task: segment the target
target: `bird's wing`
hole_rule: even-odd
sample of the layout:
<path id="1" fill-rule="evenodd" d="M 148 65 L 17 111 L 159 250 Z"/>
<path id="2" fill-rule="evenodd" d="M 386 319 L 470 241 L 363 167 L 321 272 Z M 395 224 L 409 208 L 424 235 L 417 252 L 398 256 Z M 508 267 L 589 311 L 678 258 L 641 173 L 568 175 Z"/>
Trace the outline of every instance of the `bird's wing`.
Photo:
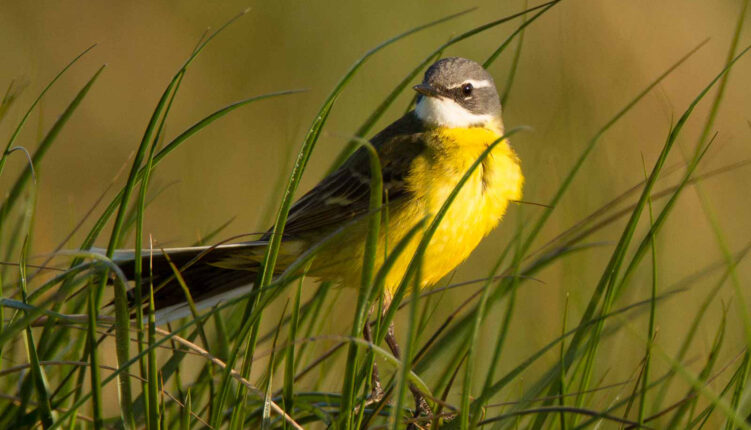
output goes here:
<path id="1" fill-rule="evenodd" d="M 323 180 L 294 204 L 290 211 L 284 231 L 285 237 L 307 239 L 316 238 L 341 226 L 347 222 L 368 212 L 369 208 L 370 178 L 370 166 L 367 151 L 361 147 L 337 170 Z M 378 153 L 382 170 L 384 185 L 384 196 L 388 196 L 389 205 L 394 205 L 410 197 L 404 181 L 413 160 L 425 150 L 424 129 L 413 113 L 409 113 L 386 128 L 371 140 Z"/>

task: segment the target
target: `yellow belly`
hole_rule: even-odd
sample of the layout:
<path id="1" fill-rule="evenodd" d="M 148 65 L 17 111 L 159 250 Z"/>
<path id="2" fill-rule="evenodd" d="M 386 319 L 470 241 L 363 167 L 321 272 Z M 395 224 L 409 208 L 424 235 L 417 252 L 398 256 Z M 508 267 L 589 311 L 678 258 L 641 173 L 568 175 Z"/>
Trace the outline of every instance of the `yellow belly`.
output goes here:
<path id="1" fill-rule="evenodd" d="M 497 145 L 464 185 L 442 220 L 430 242 L 422 262 L 421 287 L 434 284 L 468 257 L 481 240 L 498 224 L 505 212 L 509 201 L 521 199 L 523 179 L 518 159 L 506 140 Z M 440 128 L 428 133 L 428 149 L 413 161 L 406 183 L 413 197 L 408 201 L 391 209 L 381 229 L 376 267 L 380 268 L 384 255 L 398 243 L 423 217 L 436 214 L 461 178 L 487 147 L 500 137 L 495 131 L 477 128 Z M 359 287 L 366 227 L 362 225 L 351 232 L 344 243 L 326 250 L 316 258 L 313 271 L 317 276 L 337 280 L 345 286 Z M 398 259 L 386 278 L 385 290 L 389 296 L 396 291 L 423 235 L 418 233 Z"/>

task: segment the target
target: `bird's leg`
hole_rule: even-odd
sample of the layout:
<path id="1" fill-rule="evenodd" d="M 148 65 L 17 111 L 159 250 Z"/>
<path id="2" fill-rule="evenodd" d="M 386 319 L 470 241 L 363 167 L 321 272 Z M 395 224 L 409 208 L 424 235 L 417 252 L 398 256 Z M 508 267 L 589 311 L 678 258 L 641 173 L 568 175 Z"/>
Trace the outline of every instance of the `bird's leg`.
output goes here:
<path id="1" fill-rule="evenodd" d="M 378 369 L 377 365 L 374 360 L 372 371 L 372 378 L 371 401 L 376 402 L 381 401 L 384 395 L 384 392 L 380 381 Z M 372 335 L 369 322 L 367 320 L 364 325 L 363 334 L 364 338 L 367 342 L 372 343 Z"/>
<path id="2" fill-rule="evenodd" d="M 415 411 L 414 418 L 427 418 L 429 419 L 433 417 L 432 411 L 423 394 L 414 384 L 409 383 L 409 388 L 415 401 L 416 410 Z M 396 340 L 394 332 L 394 326 L 392 322 L 389 327 L 386 334 L 385 339 L 392 352 L 397 359 L 401 359 L 401 352 Z"/>

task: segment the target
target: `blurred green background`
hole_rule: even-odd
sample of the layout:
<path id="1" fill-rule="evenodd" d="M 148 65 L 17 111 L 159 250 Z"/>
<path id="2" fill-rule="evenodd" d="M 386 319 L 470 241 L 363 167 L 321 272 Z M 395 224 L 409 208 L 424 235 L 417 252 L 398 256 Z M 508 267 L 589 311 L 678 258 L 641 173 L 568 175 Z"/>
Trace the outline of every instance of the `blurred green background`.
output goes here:
<path id="1" fill-rule="evenodd" d="M 249 105 L 211 125 L 166 159 L 154 173 L 152 191 L 166 187 L 146 212 L 144 231 L 164 246 L 188 245 L 235 216 L 221 237 L 267 229 L 278 202 L 278 181 L 286 178 L 305 132 L 328 92 L 362 54 L 385 39 L 416 26 L 476 5 L 475 11 L 410 37 L 374 56 L 340 96 L 310 162 L 300 194 L 319 180 L 347 139 L 401 78 L 451 35 L 524 9 L 524 1 L 484 1 L 465 3 L 449 1 L 247 2 L 228 1 L 138 2 L 49 1 L 45 2 L 3 2 L 0 7 L 0 87 L 15 79 L 29 83 L 20 101 L 0 127 L 0 136 L 9 136 L 26 107 L 62 66 L 94 41 L 99 44 L 56 85 L 31 118 L 18 143 L 31 149 L 97 67 L 106 62 L 107 67 L 38 170 L 38 205 L 33 250 L 36 255 L 50 252 L 74 227 L 114 178 L 122 185 L 126 173 L 117 174 L 128 164 L 163 88 L 193 48 L 207 26 L 217 26 L 249 5 L 252 11 L 218 37 L 189 69 L 167 124 L 168 139 L 217 108 L 246 97 L 279 90 L 305 88 L 308 92 Z M 525 200 L 546 204 L 592 135 L 622 107 L 669 66 L 707 37 L 708 44 L 663 82 L 604 136 L 540 237 L 539 246 L 645 177 L 642 156 L 651 170 L 671 124 L 723 66 L 741 1 L 602 1 L 564 0 L 527 30 L 517 75 L 504 111 L 506 127 L 529 126 L 534 130 L 515 135 L 512 143 L 521 158 L 526 177 Z M 509 342 L 500 369 L 508 369 L 561 333 L 565 296 L 569 295 L 569 327 L 575 324 L 613 248 L 592 248 L 551 267 L 520 289 Z M 721 260 L 720 251 L 694 188 L 686 190 L 657 242 L 660 291 L 697 270 Z M 745 58 L 734 68 L 716 126 L 717 140 L 699 172 L 749 158 L 751 141 L 751 60 Z M 732 251 L 740 250 L 751 237 L 751 168 L 742 168 L 703 182 L 703 189 Z M 693 284 L 690 290 L 659 305 L 657 343 L 667 351 L 674 352 L 698 306 L 721 273 L 717 272 Z M 632 376 L 644 351 L 645 318 L 638 318 L 601 348 L 598 372 L 614 382 Z M 518 225 L 534 220 L 540 209 L 530 205 L 512 207 L 503 223 L 457 271 L 454 281 L 484 277 Z M 741 352 L 743 331 L 729 284 L 714 302 L 688 357 L 701 365 L 720 320 L 722 303 L 730 303 L 727 341 L 720 364 Z M 445 53 L 482 61 L 519 25 L 517 20 L 449 48 Z M 702 102 L 667 164 L 684 163 L 680 152 L 692 153 L 710 102 Z M 621 302 L 628 303 L 649 297 L 650 264 L 646 261 Z M 506 82 L 513 50 L 509 49 L 490 69 L 500 88 Z M 5 193 L 25 161 L 16 153 L 0 179 L 0 192 Z M 438 305 L 443 316 L 474 288 L 451 291 Z M 400 117 L 411 95 L 405 93 L 374 129 Z M 484 326 L 483 336 L 495 337 L 502 314 L 499 306 Z M 591 237 L 589 242 L 617 240 L 622 222 Z M 339 312 L 327 329 L 332 333 L 347 333 Z M 751 279 L 751 266 L 742 263 L 737 269 L 743 286 Z M 355 295 L 345 290 L 339 303 L 348 303 Z M 84 236 L 79 232 L 67 245 L 74 248 Z M 676 174 L 660 183 L 659 190 L 677 180 Z M 751 41 L 747 31 L 741 36 L 741 48 Z M 668 368 L 658 359 L 658 374 Z M 479 352 L 487 361 L 491 351 Z M 430 320 L 433 328 L 443 320 Z"/>

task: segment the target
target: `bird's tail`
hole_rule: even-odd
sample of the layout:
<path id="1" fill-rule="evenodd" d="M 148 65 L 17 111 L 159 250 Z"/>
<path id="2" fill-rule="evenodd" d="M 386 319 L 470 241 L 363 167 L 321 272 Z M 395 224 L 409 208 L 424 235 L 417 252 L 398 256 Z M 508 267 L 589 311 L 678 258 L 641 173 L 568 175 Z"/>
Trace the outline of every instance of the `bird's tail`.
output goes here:
<path id="1" fill-rule="evenodd" d="M 150 251 L 146 250 L 141 252 L 141 286 L 140 303 L 135 287 L 128 291 L 129 305 L 135 317 L 135 310 L 140 306 L 143 310 L 148 307 L 149 292 L 152 285 L 154 289 L 155 318 L 159 325 L 191 314 L 185 289 L 180 281 L 182 280 L 198 310 L 208 308 L 246 293 L 251 290 L 258 274 L 265 251 L 267 242 L 263 241 L 214 246 L 177 248 Z M 136 265 L 133 251 L 118 251 L 113 257 L 114 262 L 118 265 L 128 280 L 134 280 Z"/>

